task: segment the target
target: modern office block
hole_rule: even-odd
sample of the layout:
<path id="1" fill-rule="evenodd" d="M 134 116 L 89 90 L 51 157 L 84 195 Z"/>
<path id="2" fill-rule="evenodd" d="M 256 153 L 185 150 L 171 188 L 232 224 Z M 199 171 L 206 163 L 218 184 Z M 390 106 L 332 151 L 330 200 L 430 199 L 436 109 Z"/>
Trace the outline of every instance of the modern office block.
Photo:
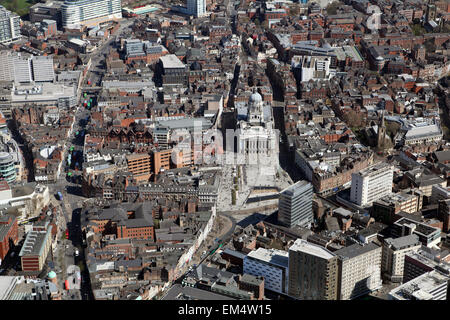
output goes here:
<path id="1" fill-rule="evenodd" d="M 297 225 L 305 227 L 313 222 L 312 200 L 313 192 L 313 187 L 309 182 L 302 180 L 285 189 L 280 193 L 279 204 L 278 220 L 283 226 L 292 227 Z"/>
<path id="2" fill-rule="evenodd" d="M 352 180 L 350 197 L 350 201 L 360 206 L 364 206 L 368 205 L 384 196 L 388 195 L 392 192 L 393 174 L 393 166 L 386 163 L 378 163 L 359 172 L 352 174 Z"/>
<path id="3" fill-rule="evenodd" d="M 338 257 L 333 253 L 321 246 L 313 244 L 301 239 L 297 239 L 293 245 L 289 249 L 289 277 L 288 294 L 293 297 L 302 300 L 336 300 L 338 296 L 338 279 L 339 275 L 338 264 Z"/>
<path id="4" fill-rule="evenodd" d="M 206 0 L 187 0 L 187 7 L 189 14 L 193 15 L 196 17 L 200 17 L 205 15 L 206 11 Z"/>
<path id="5" fill-rule="evenodd" d="M 424 245 L 431 248 L 437 246 L 441 241 L 441 229 L 436 227 L 431 226 L 414 220 L 403 217 L 396 221 L 391 227 L 391 234 L 393 238 L 397 238 L 402 237 L 407 235 L 416 234 L 419 238 L 420 242 Z"/>

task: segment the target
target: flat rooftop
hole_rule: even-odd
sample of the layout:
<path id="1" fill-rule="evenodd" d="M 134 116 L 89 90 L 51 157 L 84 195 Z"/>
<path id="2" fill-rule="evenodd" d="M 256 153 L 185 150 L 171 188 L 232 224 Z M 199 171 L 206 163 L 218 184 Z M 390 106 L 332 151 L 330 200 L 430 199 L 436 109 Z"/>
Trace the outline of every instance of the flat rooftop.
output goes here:
<path id="1" fill-rule="evenodd" d="M 264 262 L 279 266 L 284 268 L 288 268 L 289 260 L 289 253 L 283 250 L 271 249 L 258 248 L 258 249 L 250 252 L 247 256 L 257 260 L 265 261 Z"/>
<path id="2" fill-rule="evenodd" d="M 162 300 L 235 300 L 229 297 L 218 294 L 212 292 L 190 287 L 183 287 L 179 284 L 174 284 L 170 289 L 166 295 Z"/>
<path id="3" fill-rule="evenodd" d="M 420 243 L 419 238 L 416 234 L 413 234 L 409 235 L 393 239 L 394 238 L 391 238 L 385 239 L 385 242 L 396 250 L 399 250 L 413 246 L 420 245 L 421 245 L 421 241 Z"/>
<path id="4" fill-rule="evenodd" d="M 450 279 L 449 277 L 435 270 L 424 274 L 392 290 L 389 294 L 392 297 L 397 300 L 446 300 L 447 283 Z"/>
<path id="5" fill-rule="evenodd" d="M 381 171 L 393 170 L 393 166 L 385 162 L 380 162 L 376 164 L 362 170 L 358 172 L 359 175 L 363 177 L 366 177 L 378 174 Z"/>
<path id="6" fill-rule="evenodd" d="M 308 185 L 312 190 L 312 186 L 308 181 L 304 180 L 301 180 L 281 191 L 281 194 L 286 194 L 291 196 L 295 196 L 299 194 L 303 193 L 308 189 Z"/>
<path id="7" fill-rule="evenodd" d="M 321 258 L 326 259 L 330 259 L 332 258 L 336 255 L 330 251 L 319 245 L 314 244 L 301 239 L 297 239 L 294 243 L 289 249 L 289 251 L 294 251 L 301 252 Z"/>
<path id="8" fill-rule="evenodd" d="M 76 93 L 75 86 L 55 83 L 42 83 L 38 84 L 22 85 L 17 85 L 14 90 L 11 91 L 11 102 L 25 102 L 38 101 L 57 100 L 60 98 L 75 97 Z"/>
<path id="9" fill-rule="evenodd" d="M 341 47 L 337 47 L 333 48 L 338 60 L 345 60 L 347 56 L 348 57 L 355 61 L 363 61 L 363 59 L 361 55 L 355 46 L 343 46 Z"/>
<path id="10" fill-rule="evenodd" d="M 26 237 L 25 241 L 19 254 L 21 256 L 41 255 L 45 245 L 47 238 L 51 236 L 51 232 L 52 226 L 49 226 L 46 231 L 29 231 Z"/>
<path id="11" fill-rule="evenodd" d="M 185 66 L 177 56 L 173 54 L 170 54 L 160 57 L 160 59 L 164 68 L 185 68 Z"/>
<path id="12" fill-rule="evenodd" d="M 366 245 L 354 244 L 347 247 L 345 247 L 334 252 L 337 255 L 347 258 L 353 258 L 367 253 L 374 250 L 381 248 L 381 247 L 372 242 Z"/>

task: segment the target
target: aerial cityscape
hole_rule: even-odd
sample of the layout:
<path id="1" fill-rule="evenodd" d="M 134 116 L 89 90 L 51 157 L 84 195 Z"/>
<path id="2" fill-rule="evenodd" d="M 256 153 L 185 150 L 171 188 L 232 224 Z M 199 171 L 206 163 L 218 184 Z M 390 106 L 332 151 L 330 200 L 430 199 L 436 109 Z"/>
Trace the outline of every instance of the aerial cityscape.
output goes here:
<path id="1" fill-rule="evenodd" d="M 168 301 L 217 300 L 232 308 L 232 300 L 248 300 L 257 303 L 285 300 L 393 300 L 450 300 L 450 19 L 450 0 L 0 0 L 0 300 L 164 300 Z M 261 314 L 271 314 L 270 305 L 259 305 Z M 188 304 L 178 314 L 192 313 Z M 207 318 L 215 311 L 205 308 Z"/>

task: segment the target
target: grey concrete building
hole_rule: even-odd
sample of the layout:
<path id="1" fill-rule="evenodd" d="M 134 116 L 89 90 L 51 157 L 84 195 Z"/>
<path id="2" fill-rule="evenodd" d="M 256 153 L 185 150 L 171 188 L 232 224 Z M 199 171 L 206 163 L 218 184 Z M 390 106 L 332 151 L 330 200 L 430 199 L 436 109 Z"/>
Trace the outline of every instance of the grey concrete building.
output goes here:
<path id="1" fill-rule="evenodd" d="M 304 227 L 306 227 L 313 222 L 313 214 L 312 205 L 313 187 L 309 182 L 302 180 L 280 192 L 279 205 L 278 220 L 283 226 L 292 227 L 298 225 Z"/>
<path id="2" fill-rule="evenodd" d="M 405 255 L 412 252 L 417 251 L 422 245 L 419 238 L 416 234 L 409 235 L 394 239 L 392 238 L 385 239 L 383 246 L 382 266 L 382 270 L 385 275 L 390 281 L 395 282 L 401 282 L 403 278 Z"/>
<path id="3" fill-rule="evenodd" d="M 334 252 L 339 258 L 339 273 L 338 300 L 350 300 L 369 293 L 382 287 L 381 272 L 381 264 L 382 248 L 373 242 L 366 245 L 355 244 L 341 249 Z"/>

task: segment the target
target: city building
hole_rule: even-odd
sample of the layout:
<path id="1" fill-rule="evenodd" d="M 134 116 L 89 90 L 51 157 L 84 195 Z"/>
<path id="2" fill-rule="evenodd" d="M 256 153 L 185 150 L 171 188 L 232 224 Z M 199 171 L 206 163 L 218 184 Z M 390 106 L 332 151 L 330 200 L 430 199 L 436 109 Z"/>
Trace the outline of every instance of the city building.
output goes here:
<path id="1" fill-rule="evenodd" d="M 149 154 L 145 153 L 141 154 L 135 154 L 127 155 L 126 157 L 128 168 L 129 171 L 134 174 L 137 180 L 139 176 L 147 180 L 152 172 L 152 158 Z"/>
<path id="2" fill-rule="evenodd" d="M 0 218 L 0 266 L 2 261 L 8 253 L 12 246 L 14 246 L 18 241 L 18 220 L 16 216 L 10 215 L 2 215 Z"/>
<path id="3" fill-rule="evenodd" d="M 187 0 L 187 9 L 188 13 L 196 17 L 201 17 L 205 15 L 206 13 L 206 0 Z"/>
<path id="4" fill-rule="evenodd" d="M 15 163 L 13 156 L 13 155 L 7 152 L 0 152 L 0 178 L 4 179 L 7 183 L 11 183 L 16 181 L 17 175 Z"/>
<path id="5" fill-rule="evenodd" d="M 450 279 L 449 275 L 433 270 L 413 279 L 390 291 L 388 295 L 388 300 L 448 300 L 447 290 L 448 292 L 448 284 Z"/>
<path id="6" fill-rule="evenodd" d="M 40 2 L 35 4 L 30 7 L 30 20 L 32 23 L 41 22 L 45 20 L 53 20 L 57 22 L 58 28 L 61 28 L 62 24 L 61 13 L 61 7 L 64 1 L 50 0 L 44 3 Z"/>
<path id="7" fill-rule="evenodd" d="M 305 227 L 309 225 L 313 222 L 313 211 L 312 204 L 313 190 L 312 186 L 309 182 L 302 180 L 287 188 L 280 192 L 279 204 L 278 221 L 283 225 L 288 227 L 299 226 Z"/>
<path id="8" fill-rule="evenodd" d="M 329 80 L 334 76 L 333 69 L 330 69 L 331 61 L 331 57 L 325 56 L 294 56 L 293 59 L 294 68 L 300 68 L 300 82 L 308 82 L 311 80 Z"/>
<path id="9" fill-rule="evenodd" d="M 441 229 L 404 217 L 396 221 L 392 226 L 391 230 L 391 234 L 393 238 L 397 238 L 402 237 L 407 235 L 416 234 L 419 238 L 420 242 L 425 246 L 430 247 L 435 247 L 440 243 L 441 239 Z"/>
<path id="10" fill-rule="evenodd" d="M 6 8 L 0 5 L 0 43 L 8 43 L 12 41 L 17 40 L 21 38 L 20 27 L 20 18 L 17 14 L 7 10 Z"/>
<path id="11" fill-rule="evenodd" d="M 255 299 L 259 300 L 263 300 L 264 298 L 264 276 L 256 276 L 244 273 L 240 278 L 239 281 L 238 285 L 240 290 L 251 292 L 253 293 Z"/>
<path id="12" fill-rule="evenodd" d="M 141 203 L 122 203 L 113 205 L 107 208 L 91 208 L 89 211 L 89 220 L 93 225 L 94 231 L 105 235 L 110 234 L 114 235 L 119 239 L 127 238 L 138 239 L 146 239 L 155 240 L 155 234 L 152 213 L 152 207 L 146 202 Z"/>
<path id="13" fill-rule="evenodd" d="M 413 122 L 409 123 L 405 123 L 397 134 L 394 139 L 399 144 L 407 146 L 409 145 L 428 144 L 435 142 L 438 142 L 442 140 L 443 134 L 440 124 L 437 120 L 430 120 L 422 118 L 415 118 Z"/>
<path id="14" fill-rule="evenodd" d="M 246 115 L 242 117 L 238 114 L 237 146 L 237 153 L 243 157 L 245 164 L 251 165 L 255 164 L 260 165 L 265 164 L 267 174 L 273 174 L 278 162 L 277 152 L 277 135 L 274 127 L 274 123 L 271 105 L 264 104 L 262 96 L 255 90 L 250 97 L 247 106 L 241 109 L 242 113 L 246 111 Z"/>
<path id="15" fill-rule="evenodd" d="M 416 251 L 411 252 L 405 255 L 403 278 L 403 284 L 421 275 L 436 269 L 437 270 L 445 273 L 450 267 L 450 255 L 448 251 L 442 250 L 437 250 L 423 246 Z"/>
<path id="16" fill-rule="evenodd" d="M 438 184 L 434 184 L 436 185 L 432 185 L 432 189 L 430 201 L 434 203 L 438 203 L 439 202 L 437 201 L 450 199 L 450 187 L 444 187 Z"/>
<path id="17" fill-rule="evenodd" d="M 350 200 L 360 206 L 365 206 L 371 204 L 376 200 L 391 193 L 392 192 L 393 174 L 393 166 L 386 163 L 382 162 L 352 174 L 352 180 L 350 196 Z"/>
<path id="18" fill-rule="evenodd" d="M 287 295 L 288 289 L 288 265 L 289 256 L 288 252 L 282 250 L 258 248 L 259 249 L 251 251 L 244 259 L 243 266 L 243 273 L 252 275 L 264 277 L 264 289 Z"/>
<path id="19" fill-rule="evenodd" d="M 21 250 L 19 256 L 21 259 L 21 266 L 23 271 L 41 271 L 45 263 L 46 259 L 51 247 L 52 241 L 52 225 L 48 225 L 43 228 L 37 228 L 32 230 L 28 232 Z"/>
<path id="20" fill-rule="evenodd" d="M 83 26 L 89 26 L 87 27 L 97 26 L 101 23 L 113 20 L 117 20 L 122 18 L 121 0 L 65 0 L 61 7 L 62 13 L 62 27 L 68 29 L 79 29 Z"/>
<path id="21" fill-rule="evenodd" d="M 20 107 L 31 104 L 38 105 L 43 105 L 47 106 L 52 105 L 62 109 L 67 109 L 75 106 L 77 102 L 76 90 L 76 86 L 60 83 L 41 82 L 43 83 L 37 83 L 14 85 L 13 90 L 11 90 L 10 103 L 12 107 Z"/>
<path id="22" fill-rule="evenodd" d="M 413 169 L 406 172 L 403 176 L 402 182 L 406 183 L 407 186 L 411 188 L 416 188 L 423 193 L 424 196 L 428 197 L 432 197 L 433 186 L 440 186 L 443 188 L 447 188 L 447 180 L 434 173 L 427 168 L 423 167 L 417 167 Z"/>
<path id="23" fill-rule="evenodd" d="M 376 220 L 381 222 L 390 224 L 394 222 L 397 214 L 400 212 L 413 213 L 420 211 L 422 208 L 423 200 L 423 196 L 418 192 L 414 193 L 392 193 L 380 198 L 373 202 L 371 214 Z"/>
<path id="24" fill-rule="evenodd" d="M 21 276 L 0 276 L 0 300 L 48 300 L 61 300 L 61 295 L 57 284 L 47 279 L 32 279 Z"/>
<path id="25" fill-rule="evenodd" d="M 53 82 L 55 79 L 54 67 L 53 62 L 53 56 L 33 56 L 33 58 L 31 59 L 33 75 L 33 81 L 38 82 Z"/>
<path id="26" fill-rule="evenodd" d="M 183 85 L 183 86 L 187 85 L 187 67 L 175 54 L 170 54 L 160 57 L 156 67 L 158 68 L 156 72 L 159 76 L 162 85 L 166 86 L 167 85 Z"/>
<path id="27" fill-rule="evenodd" d="M 289 249 L 289 279 L 288 292 L 289 296 L 302 300 L 337 300 L 339 291 L 338 284 L 339 274 L 338 257 L 333 253 L 321 246 L 313 244 L 301 239 L 297 239 L 293 245 Z"/>
<path id="28" fill-rule="evenodd" d="M 384 240 L 383 245 L 382 270 L 383 274 L 392 282 L 399 282 L 403 281 L 405 256 L 410 253 L 418 250 L 422 245 L 417 235 L 413 234 L 393 239 L 394 238 L 388 238 Z"/>
<path id="29" fill-rule="evenodd" d="M 443 223 L 442 230 L 443 232 L 448 233 L 450 230 L 450 199 L 445 199 L 447 200 L 443 200 L 439 201 L 438 206 L 438 214 L 440 219 Z"/>
<path id="30" fill-rule="evenodd" d="M 360 296 L 368 294 L 382 287 L 381 272 L 381 260 L 382 248 L 373 242 L 365 245 L 355 244 L 345 247 L 334 252 L 339 258 L 339 271 L 338 300 L 349 300 L 354 299 Z"/>
<path id="31" fill-rule="evenodd" d="M 0 75 L 4 76 L 3 80 L 9 81 L 13 81 L 17 84 L 23 83 L 40 82 L 53 82 L 55 79 L 53 60 L 53 56 L 37 56 L 20 53 L 6 51 L 0 53 Z"/>

